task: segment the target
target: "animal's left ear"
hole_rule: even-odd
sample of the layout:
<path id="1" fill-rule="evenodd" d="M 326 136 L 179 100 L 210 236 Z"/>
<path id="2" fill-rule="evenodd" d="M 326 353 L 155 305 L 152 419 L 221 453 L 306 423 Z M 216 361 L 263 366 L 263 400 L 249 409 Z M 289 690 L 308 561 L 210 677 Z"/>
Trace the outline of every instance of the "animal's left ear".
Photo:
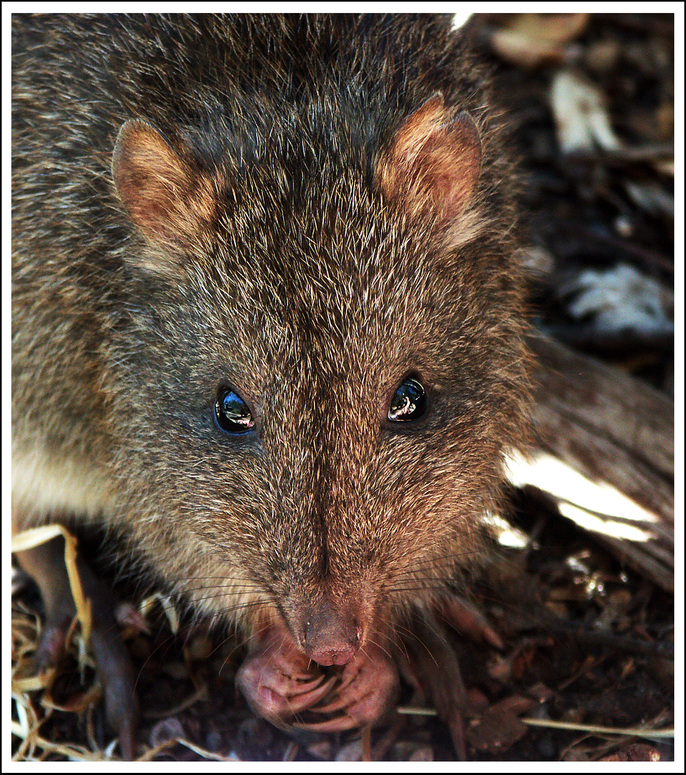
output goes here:
<path id="1" fill-rule="evenodd" d="M 447 227 L 466 209 L 472 200 L 481 167 L 481 143 L 475 123 L 467 112 L 456 113 L 445 106 L 442 95 L 436 94 L 403 121 L 388 147 L 378 158 L 375 170 L 377 184 L 385 196 L 393 201 L 411 217 L 422 216 L 430 218 L 438 229 Z"/>

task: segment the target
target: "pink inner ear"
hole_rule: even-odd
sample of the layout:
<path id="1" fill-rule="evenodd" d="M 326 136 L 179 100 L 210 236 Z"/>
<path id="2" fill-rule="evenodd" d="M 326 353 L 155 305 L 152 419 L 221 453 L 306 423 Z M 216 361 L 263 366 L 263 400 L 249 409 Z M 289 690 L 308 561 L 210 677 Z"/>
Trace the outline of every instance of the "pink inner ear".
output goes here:
<path id="1" fill-rule="evenodd" d="M 441 95 L 435 95 L 405 120 L 395 135 L 390 149 L 383 154 L 377 163 L 376 176 L 381 189 L 388 198 L 396 201 L 410 216 L 429 216 L 440 226 L 447 225 L 466 209 L 472 198 L 479 175 L 481 162 L 481 145 L 477 128 L 468 113 L 463 112 L 455 116 L 445 107 Z"/>
<path id="2" fill-rule="evenodd" d="M 194 178 L 188 166 L 155 128 L 142 121 L 128 121 L 121 129 L 115 146 L 112 165 L 114 181 L 120 198 L 132 220 L 150 242 L 171 245 L 186 242 L 194 237 L 213 217 L 214 203 L 209 182 L 198 173 Z"/>

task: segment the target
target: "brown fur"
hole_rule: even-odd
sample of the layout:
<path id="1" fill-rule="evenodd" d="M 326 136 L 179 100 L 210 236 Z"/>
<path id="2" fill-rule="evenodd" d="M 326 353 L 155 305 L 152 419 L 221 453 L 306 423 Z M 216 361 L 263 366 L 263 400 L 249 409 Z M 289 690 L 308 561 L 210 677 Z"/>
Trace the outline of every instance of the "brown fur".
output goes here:
<path id="1" fill-rule="evenodd" d="M 79 523 L 98 521 L 125 535 L 132 554 L 202 610 L 255 627 L 259 617 L 283 617 L 292 627 L 311 600 L 354 601 L 374 631 L 381 631 L 413 600 L 435 593 L 481 546 L 481 516 L 498 506 L 503 448 L 522 439 L 527 393 L 520 270 L 515 261 L 514 180 L 498 116 L 489 106 L 487 78 L 443 16 L 284 17 L 19 15 L 13 17 L 13 402 L 14 512 L 20 527 L 69 514 Z M 225 381 L 236 387 L 253 411 L 258 431 L 249 437 L 224 437 L 211 418 L 217 387 Z M 418 374 L 429 392 L 430 413 L 418 423 L 395 429 L 384 419 L 396 387 L 409 372 Z"/>

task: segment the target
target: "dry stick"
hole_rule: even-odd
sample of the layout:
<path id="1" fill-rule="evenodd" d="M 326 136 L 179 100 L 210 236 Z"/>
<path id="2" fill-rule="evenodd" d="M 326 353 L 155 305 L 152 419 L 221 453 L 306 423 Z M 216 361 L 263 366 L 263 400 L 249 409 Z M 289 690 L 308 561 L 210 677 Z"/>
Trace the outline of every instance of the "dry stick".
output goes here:
<path id="1" fill-rule="evenodd" d="M 547 632 L 551 632 L 569 636 L 584 644 L 606 646 L 619 650 L 635 654 L 673 658 L 674 654 L 674 643 L 644 641 L 633 638 L 579 628 L 567 622 L 550 620 L 545 622 L 543 629 Z"/>
<path id="2" fill-rule="evenodd" d="M 595 734 L 607 734 L 647 738 L 667 738 L 674 737 L 674 727 L 656 730 L 647 728 L 617 728 L 593 725 L 589 725 L 543 719 L 536 719 L 525 717 L 518 717 L 520 721 L 530 726 L 535 726 L 571 730 Z M 438 716 L 437 712 L 431 708 L 424 708 L 404 706 L 397 708 L 397 713 L 411 715 Z"/>
<path id="3" fill-rule="evenodd" d="M 673 549 L 674 545 L 674 403 L 661 394 L 630 376 L 590 358 L 579 355 L 546 336 L 531 336 L 530 344 L 538 360 L 535 377 L 536 391 L 533 415 L 537 436 L 534 453 L 558 461 L 558 468 L 586 479 L 599 493 L 616 491 L 642 509 L 646 517 L 632 523 L 651 540 L 631 540 L 596 531 L 591 534 L 622 561 L 628 563 L 664 590 L 672 593 L 674 581 Z M 561 505 L 565 496 L 558 480 L 536 481 L 536 466 L 522 467 L 520 486 L 531 485 L 544 489 Z M 619 510 L 617 519 L 609 515 L 609 521 L 620 522 L 623 514 Z M 579 503 L 580 508 L 588 512 L 589 504 Z"/>
<path id="4" fill-rule="evenodd" d="M 642 728 L 619 728 L 581 724 L 570 722 L 556 721 L 543 719 L 523 718 L 519 720 L 530 726 L 536 726 L 549 728 L 579 731 L 594 734 L 601 734 L 620 735 L 628 737 L 640 737 L 649 739 L 654 738 L 674 738 L 674 728 L 669 728 L 657 730 Z"/>

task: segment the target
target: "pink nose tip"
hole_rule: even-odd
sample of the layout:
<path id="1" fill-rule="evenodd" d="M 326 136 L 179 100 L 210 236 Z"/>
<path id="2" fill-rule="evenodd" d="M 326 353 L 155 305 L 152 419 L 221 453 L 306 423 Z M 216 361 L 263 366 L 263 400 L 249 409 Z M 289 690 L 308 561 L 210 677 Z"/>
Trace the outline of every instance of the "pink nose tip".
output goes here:
<path id="1" fill-rule="evenodd" d="M 350 661 L 358 650 L 357 646 L 341 644 L 332 647 L 325 645 L 321 647 L 306 651 L 307 655 L 314 661 L 322 666 L 339 665 L 345 665 Z"/>

